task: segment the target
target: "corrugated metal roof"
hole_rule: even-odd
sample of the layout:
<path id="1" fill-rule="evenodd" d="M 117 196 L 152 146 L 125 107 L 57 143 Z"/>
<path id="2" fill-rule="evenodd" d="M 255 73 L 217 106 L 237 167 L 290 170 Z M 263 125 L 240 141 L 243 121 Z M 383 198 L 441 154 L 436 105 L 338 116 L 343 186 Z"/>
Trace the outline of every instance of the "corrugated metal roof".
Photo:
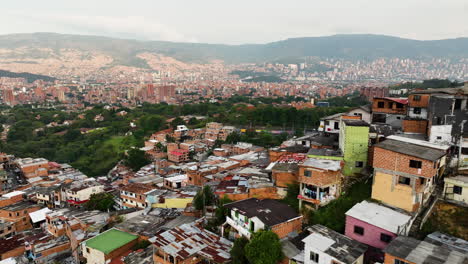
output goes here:
<path id="1" fill-rule="evenodd" d="M 157 248 L 173 256 L 183 260 L 195 255 L 208 259 L 217 263 L 224 263 L 229 261 L 230 257 L 229 253 L 233 243 L 209 231 L 205 230 L 202 226 L 203 219 L 189 224 L 185 224 L 167 231 L 156 234 L 156 236 L 150 239 Z"/>

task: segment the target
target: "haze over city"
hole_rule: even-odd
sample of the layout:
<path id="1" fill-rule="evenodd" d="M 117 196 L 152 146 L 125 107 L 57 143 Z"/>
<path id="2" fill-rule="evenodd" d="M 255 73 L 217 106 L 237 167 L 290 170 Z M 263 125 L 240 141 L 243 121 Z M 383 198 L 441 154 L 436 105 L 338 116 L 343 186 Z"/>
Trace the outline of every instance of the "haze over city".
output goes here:
<path id="1" fill-rule="evenodd" d="M 344 0 L 320 1 L 297 0 L 293 1 L 249 1 L 245 0 L 235 1 L 218 1 L 212 0 L 190 1 L 153 1 L 149 0 L 133 1 L 109 0 L 93 1 L 89 0 L 72 2 L 59 0 L 41 1 L 7 1 L 2 4 L 2 14 L 0 18 L 0 34 L 43 32 L 53 32 L 69 34 L 97 35 L 147 40 L 159 40 L 189 42 L 234 44 L 253 43 L 266 43 L 296 37 L 324 36 L 338 34 L 359 34 L 363 33 L 380 34 L 423 40 L 464 37 L 468 36 L 468 2 L 463 0 L 430 1 L 420 0 L 405 0 L 383 1 L 361 0 L 348 1 Z"/>

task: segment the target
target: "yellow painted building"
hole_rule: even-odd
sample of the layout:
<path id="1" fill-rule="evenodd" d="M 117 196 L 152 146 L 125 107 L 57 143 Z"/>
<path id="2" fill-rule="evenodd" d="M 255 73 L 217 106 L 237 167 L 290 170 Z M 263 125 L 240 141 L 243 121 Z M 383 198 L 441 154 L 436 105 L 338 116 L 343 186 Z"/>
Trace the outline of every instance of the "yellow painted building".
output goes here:
<path id="1" fill-rule="evenodd" d="M 381 172 L 376 172 L 374 178 L 372 190 L 372 198 L 383 202 L 388 205 L 400 208 L 410 212 L 414 210 L 414 208 L 418 206 L 418 203 L 416 203 L 417 197 L 416 199 L 417 194 L 415 192 L 413 195 L 413 190 L 412 186 L 395 183 L 398 177 L 398 176 Z"/>
<path id="2" fill-rule="evenodd" d="M 193 199 L 194 198 L 168 198 L 164 200 L 164 203 L 162 203 L 152 204 L 152 207 L 155 208 L 177 208 L 182 209 L 187 207 L 187 204 L 192 203 Z"/>

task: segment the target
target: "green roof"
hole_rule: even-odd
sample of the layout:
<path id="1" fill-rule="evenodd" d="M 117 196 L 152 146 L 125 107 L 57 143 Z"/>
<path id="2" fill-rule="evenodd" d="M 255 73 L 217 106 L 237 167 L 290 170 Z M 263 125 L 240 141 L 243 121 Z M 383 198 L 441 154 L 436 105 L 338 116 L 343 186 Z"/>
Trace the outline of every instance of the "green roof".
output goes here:
<path id="1" fill-rule="evenodd" d="M 138 238 L 138 236 L 134 235 L 115 229 L 111 229 L 98 235 L 97 236 L 86 241 L 86 246 L 100 251 L 104 253 L 104 254 L 108 254 L 114 250 L 119 248 Z"/>

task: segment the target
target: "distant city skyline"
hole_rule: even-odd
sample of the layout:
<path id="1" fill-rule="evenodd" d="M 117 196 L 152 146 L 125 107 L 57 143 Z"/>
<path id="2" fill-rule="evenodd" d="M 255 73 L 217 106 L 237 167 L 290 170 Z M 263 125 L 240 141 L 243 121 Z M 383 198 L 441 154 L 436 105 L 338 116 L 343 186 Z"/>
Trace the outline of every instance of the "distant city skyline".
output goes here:
<path id="1" fill-rule="evenodd" d="M 427 40 L 464 37 L 468 37 L 468 0 L 433 1 L 429 4 L 427 0 L 396 0 L 392 1 L 354 0 L 306 1 L 308 0 L 284 1 L 248 0 L 228 1 L 201 0 L 197 1 L 158 1 L 142 0 L 136 1 L 102 0 L 96 1 L 86 0 L 73 2 L 56 0 L 40 1 L 27 0 L 23 1 L 8 1 L 2 4 L 2 14 L 0 18 L 0 34 L 43 32 L 53 32 L 69 34 L 97 35 L 145 40 L 161 40 L 181 42 L 218 43 L 230 44 L 264 43 L 297 37 L 309 37 L 339 34 L 381 34 L 421 40 Z"/>

